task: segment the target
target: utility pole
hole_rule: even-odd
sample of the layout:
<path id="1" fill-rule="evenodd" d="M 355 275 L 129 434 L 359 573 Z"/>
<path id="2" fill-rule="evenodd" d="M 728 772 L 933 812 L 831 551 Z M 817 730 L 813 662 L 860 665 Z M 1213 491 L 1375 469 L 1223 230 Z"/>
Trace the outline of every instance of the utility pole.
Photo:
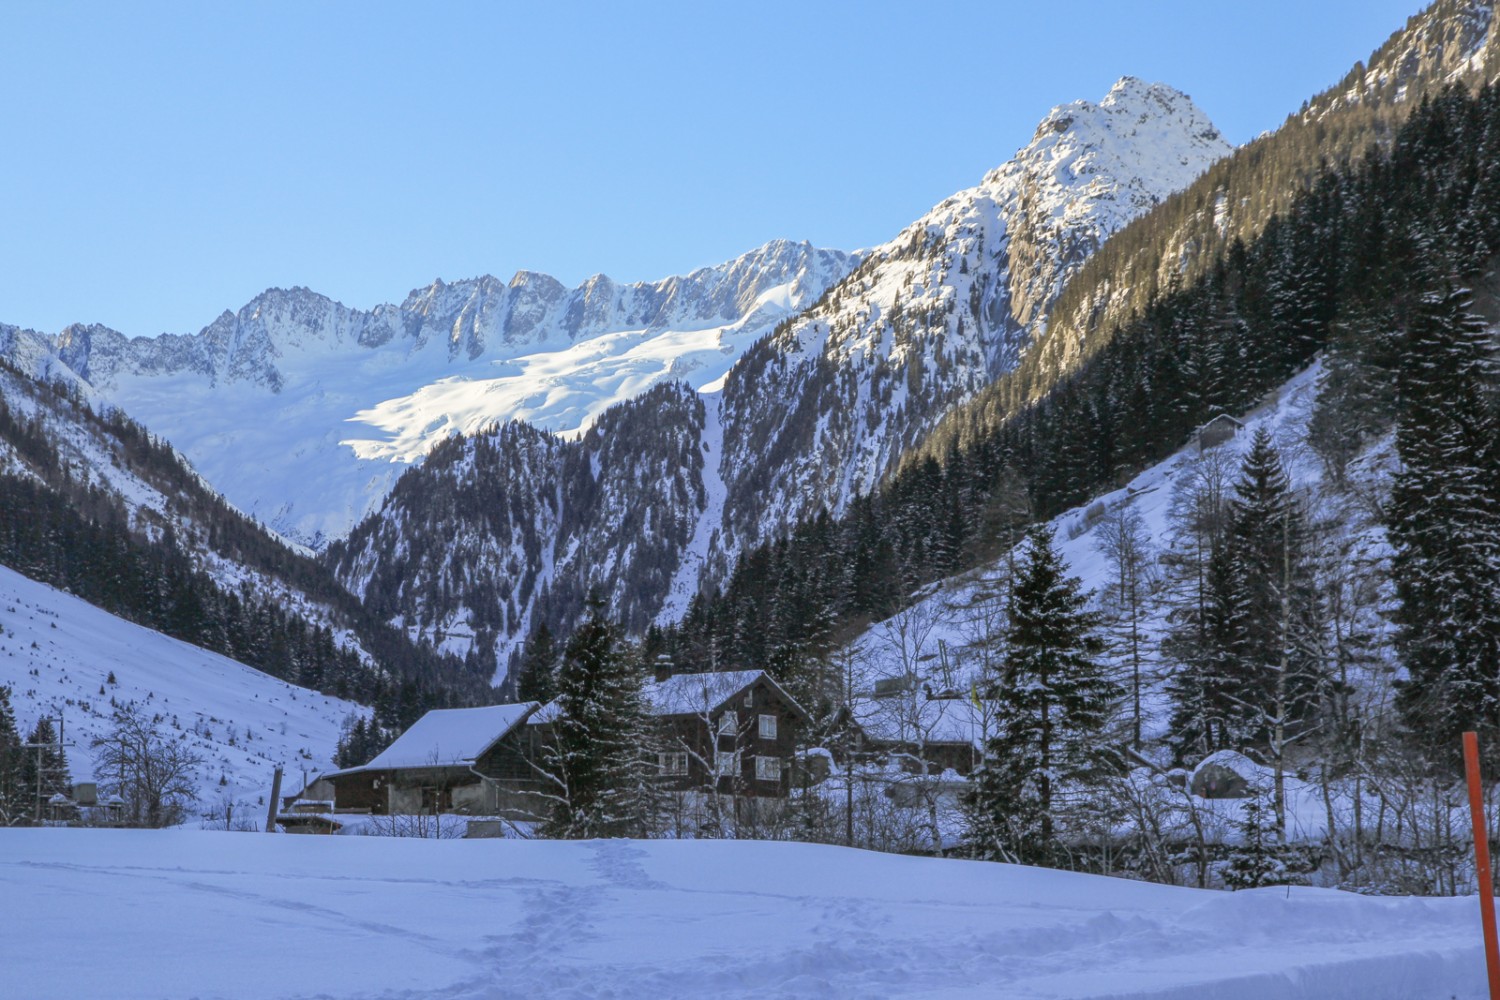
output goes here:
<path id="1" fill-rule="evenodd" d="M 24 749 L 35 749 L 37 754 L 34 818 L 37 825 L 42 825 L 43 805 L 42 797 L 44 773 L 44 749 L 55 749 L 60 756 L 66 745 L 63 738 L 64 728 L 64 718 L 60 712 L 56 719 L 58 726 L 58 735 L 56 743 L 25 743 L 20 745 Z M 47 720 L 55 717 L 43 716 Z"/>

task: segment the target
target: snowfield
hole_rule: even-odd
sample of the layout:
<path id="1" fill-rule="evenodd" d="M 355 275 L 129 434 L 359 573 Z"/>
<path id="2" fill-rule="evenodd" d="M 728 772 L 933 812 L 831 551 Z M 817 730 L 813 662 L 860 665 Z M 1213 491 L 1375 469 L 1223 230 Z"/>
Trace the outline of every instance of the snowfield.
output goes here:
<path id="1" fill-rule="evenodd" d="M 0 832 L 0 960 L 11 995 L 32 998 L 219 998 L 784 997 L 1056 998 L 1445 1000 L 1485 995 L 1476 900 L 1374 897 L 1303 888 L 1217 893 L 1006 865 L 882 855 L 826 846 L 740 841 L 441 841 L 223 833 L 24 829 Z"/>
<path id="2" fill-rule="evenodd" d="M 344 718 L 370 712 L 358 704 L 289 684 L 231 659 L 118 618 L 75 597 L 0 566 L 0 686 L 11 687 L 11 703 L 24 735 L 42 714 L 63 717 L 72 781 L 95 781 L 89 742 L 111 729 L 112 701 L 162 718 L 162 733 L 182 741 L 205 760 L 193 777 L 201 811 L 237 802 L 249 817 L 262 821 L 275 767 L 285 767 L 284 792 L 298 791 L 306 777 L 329 769 Z"/>

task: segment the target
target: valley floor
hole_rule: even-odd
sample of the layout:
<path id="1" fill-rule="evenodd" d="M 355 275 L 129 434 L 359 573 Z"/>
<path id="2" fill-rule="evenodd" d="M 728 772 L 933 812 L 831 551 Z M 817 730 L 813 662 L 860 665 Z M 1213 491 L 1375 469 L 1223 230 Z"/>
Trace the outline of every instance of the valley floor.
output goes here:
<path id="1" fill-rule="evenodd" d="M 1062 998 L 1443 1000 L 1484 996 L 1477 908 L 1474 899 L 1375 898 L 1307 888 L 1209 892 L 995 864 L 910 858 L 813 845 L 714 841 L 441 841 L 223 833 L 31 829 L 0 831 L 0 966 L 7 995 L 29 997 L 573 998 L 778 997 Z"/>

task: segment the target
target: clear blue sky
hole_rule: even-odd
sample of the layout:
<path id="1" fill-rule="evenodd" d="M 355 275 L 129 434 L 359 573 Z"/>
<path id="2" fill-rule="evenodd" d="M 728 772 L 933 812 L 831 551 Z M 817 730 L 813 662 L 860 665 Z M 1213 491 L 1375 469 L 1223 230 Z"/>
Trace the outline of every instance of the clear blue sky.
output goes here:
<path id="1" fill-rule="evenodd" d="M 1417 11 L 1420 0 L 1004 2 L 701 2 L 695 3 L 9 3 L 0 7 L 0 320 L 53 332 L 69 322 L 103 322 L 129 333 L 192 332 L 268 287 L 301 284 L 365 308 L 432 281 L 535 268 L 572 283 L 600 270 L 619 280 L 652 279 L 727 259 L 778 236 L 848 249 L 882 242 L 929 207 L 1009 158 L 1051 106 L 1078 98 L 1097 100 L 1124 73 L 1184 89 L 1235 143 L 1276 126 L 1309 95 L 1333 83 Z"/>

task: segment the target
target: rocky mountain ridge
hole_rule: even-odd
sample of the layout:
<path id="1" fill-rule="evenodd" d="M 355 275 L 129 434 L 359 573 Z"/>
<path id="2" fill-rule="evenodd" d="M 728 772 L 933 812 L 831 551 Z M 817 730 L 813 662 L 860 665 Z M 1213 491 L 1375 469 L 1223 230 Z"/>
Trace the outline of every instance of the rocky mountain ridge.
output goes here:
<path id="1" fill-rule="evenodd" d="M 230 501 L 295 540 L 318 548 L 376 508 L 401 471 L 447 437 L 520 417 L 553 432 L 580 434 L 608 405 L 631 398 L 666 378 L 689 380 L 696 388 L 719 379 L 742 350 L 782 318 L 812 301 L 853 266 L 856 256 L 776 240 L 732 261 L 654 282 L 621 284 L 599 274 L 571 290 L 544 273 L 520 271 L 508 283 L 489 276 L 414 290 L 402 304 L 356 310 L 304 288 L 270 289 L 233 314 L 227 311 L 197 334 L 131 338 L 100 325 L 72 325 L 55 336 L 0 326 L 0 354 L 34 375 L 79 383 L 174 443 Z"/>
<path id="2" fill-rule="evenodd" d="M 1076 101 L 1053 109 L 1038 126 L 1030 143 L 975 187 L 951 196 L 870 256 L 819 304 L 784 326 L 735 367 L 725 385 L 723 412 L 728 544 L 720 549 L 731 555 L 822 507 L 837 513 L 855 496 L 870 490 L 941 416 L 1014 367 L 1027 347 L 1045 332 L 1048 308 L 1066 282 L 1112 233 L 1197 177 L 1232 148 L 1186 94 L 1126 76 L 1100 102 Z M 756 455 L 786 456 L 765 470 Z M 768 400 L 797 400 L 798 407 L 769 405 Z"/>
<path id="3" fill-rule="evenodd" d="M 1081 101 L 1055 108 L 1016 157 L 973 188 L 947 199 L 866 258 L 851 274 L 747 351 L 726 375 L 722 392 L 705 394 L 699 406 L 669 405 L 653 415 L 635 403 L 622 406 L 607 453 L 594 449 L 588 464 L 594 485 L 625 479 L 633 466 L 655 469 L 651 490 L 615 490 L 610 502 L 582 506 L 562 497 L 571 517 L 542 519 L 515 544 L 516 518 L 492 525 L 494 502 L 484 514 L 466 515 L 458 504 L 436 517 L 423 498 L 467 490 L 479 464 L 507 478 L 514 490 L 510 509 L 558 478 L 520 459 L 494 461 L 497 443 L 516 432 L 506 431 L 459 442 L 412 473 L 381 511 L 330 552 L 340 576 L 358 593 L 382 595 L 382 610 L 441 643 L 467 636 L 494 652 L 501 674 L 513 650 L 539 620 L 566 629 L 590 588 L 599 587 L 634 631 L 681 613 L 697 590 L 725 577 L 738 553 L 822 507 L 835 511 L 873 485 L 942 414 L 1012 367 L 1044 320 L 1047 304 L 1075 267 L 1113 231 L 1195 176 L 1230 147 L 1185 94 L 1126 77 L 1099 104 Z M 535 579 L 537 600 L 517 602 L 499 632 L 462 595 Z M 490 557 L 466 559 L 460 574 L 433 538 L 478 554 L 492 538 Z M 643 533 L 602 545 L 620 523 L 641 524 Z M 406 597 L 377 584 L 401 566 Z M 652 514 L 664 493 L 680 499 Z M 576 554 L 591 549 L 600 557 L 581 561 Z"/>

